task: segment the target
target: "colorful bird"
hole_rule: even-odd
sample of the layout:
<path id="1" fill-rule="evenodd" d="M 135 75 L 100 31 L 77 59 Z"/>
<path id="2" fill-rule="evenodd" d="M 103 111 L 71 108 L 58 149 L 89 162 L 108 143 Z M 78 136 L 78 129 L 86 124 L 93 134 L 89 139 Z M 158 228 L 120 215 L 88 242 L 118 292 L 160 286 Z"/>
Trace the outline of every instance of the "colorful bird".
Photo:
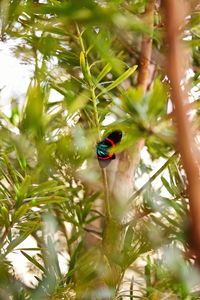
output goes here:
<path id="1" fill-rule="evenodd" d="M 111 161 L 112 160 L 116 158 L 116 155 L 110 151 L 111 149 L 112 148 L 121 141 L 122 136 L 122 132 L 118 130 L 116 130 L 110 134 L 103 140 L 99 142 L 96 146 L 96 151 L 99 164 L 101 168 L 105 168 Z"/>

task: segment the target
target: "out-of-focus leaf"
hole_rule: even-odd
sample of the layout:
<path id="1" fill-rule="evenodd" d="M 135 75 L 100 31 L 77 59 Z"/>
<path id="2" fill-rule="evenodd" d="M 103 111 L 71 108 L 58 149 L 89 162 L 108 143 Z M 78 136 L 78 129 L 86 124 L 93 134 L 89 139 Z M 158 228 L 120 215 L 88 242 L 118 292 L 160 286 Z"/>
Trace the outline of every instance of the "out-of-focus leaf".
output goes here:
<path id="1" fill-rule="evenodd" d="M 89 93 L 86 91 L 83 92 L 77 96 L 69 106 L 69 113 L 72 114 L 84 108 L 89 100 Z"/>
<path id="2" fill-rule="evenodd" d="M 35 228 L 31 228 L 33 229 L 31 231 L 27 231 L 22 233 L 21 232 L 19 236 L 10 242 L 6 250 L 6 255 L 14 250 L 15 248 L 16 247 L 26 239 L 31 233 Z"/>
<path id="3" fill-rule="evenodd" d="M 130 76 L 132 75 L 137 68 L 137 65 L 136 65 L 132 67 L 126 71 L 113 82 L 105 88 L 102 92 L 98 94 L 97 98 L 101 96 L 102 94 L 106 93 L 116 87 Z"/>
<path id="4" fill-rule="evenodd" d="M 85 56 L 83 52 L 84 51 L 81 51 L 80 56 L 80 65 L 82 72 L 86 78 L 86 71 L 87 73 L 86 68 L 86 61 Z"/>
<path id="5" fill-rule="evenodd" d="M 101 81 L 112 68 L 112 67 L 109 63 L 105 65 L 105 66 L 99 74 L 96 80 L 97 82 L 97 83 Z"/>
<path id="6" fill-rule="evenodd" d="M 6 227 L 7 228 L 9 228 L 10 224 L 9 215 L 8 210 L 5 206 L 1 206 L 0 208 L 0 212 L 3 220 Z"/>
<path id="7" fill-rule="evenodd" d="M 68 199 L 64 197 L 58 196 L 49 196 L 45 197 L 39 197 L 32 200 L 31 201 L 29 199 L 26 201 L 30 201 L 30 205 L 30 206 L 34 207 L 32 206 L 42 205 L 40 204 L 56 203 L 68 201 Z"/>
<path id="8" fill-rule="evenodd" d="M 34 195 L 39 195 L 37 194 L 43 195 L 49 193 L 49 192 L 53 193 L 60 190 L 64 190 L 65 189 L 69 191 L 71 189 L 69 188 L 67 189 L 65 185 L 60 185 L 58 186 L 57 182 L 53 180 L 50 180 L 48 181 L 37 185 L 31 186 L 31 194 Z"/>
<path id="9" fill-rule="evenodd" d="M 30 83 L 29 88 L 27 94 L 27 102 L 24 108 L 23 118 L 21 124 L 21 129 L 25 132 L 27 131 L 39 136 L 43 135 L 44 121 L 43 115 L 44 111 L 44 93 L 42 89 L 38 80 L 34 80 Z"/>
<path id="10" fill-rule="evenodd" d="M 58 255 L 56 250 L 55 245 L 52 240 L 50 236 L 48 236 L 47 245 L 48 252 L 49 258 L 48 262 L 49 264 L 49 268 L 53 270 L 57 276 L 57 278 L 62 278 L 61 272 L 58 259 Z"/>
<path id="11" fill-rule="evenodd" d="M 104 8 L 91 1 L 86 0 L 85 3 L 84 7 L 77 0 L 74 4 L 74 2 L 65 2 L 57 3 L 53 5 L 48 3 L 49 4 L 46 4 L 40 5 L 40 8 L 38 12 L 41 14 L 51 14 L 56 15 L 60 17 L 64 17 L 76 21 L 82 21 L 84 22 L 98 24 L 96 23 L 101 22 L 110 23 L 112 14 L 115 12 L 112 7 Z"/>
<path id="12" fill-rule="evenodd" d="M 167 100 L 168 96 L 167 93 L 167 89 L 166 84 L 160 81 L 161 80 L 157 78 L 154 83 L 153 89 L 148 98 L 148 112 L 147 112 L 150 119 L 156 119 L 159 117 L 163 117 L 165 114 L 166 116 L 167 108 Z"/>
<path id="13" fill-rule="evenodd" d="M 26 195 L 30 186 L 31 182 L 31 178 L 28 174 L 24 179 L 20 186 L 19 187 L 18 191 L 17 192 L 17 201 L 16 206 L 19 206 L 23 200 L 23 199 Z"/>
<path id="14" fill-rule="evenodd" d="M 14 213 L 13 215 L 12 222 L 14 223 L 19 219 L 24 216 L 25 216 L 26 212 L 28 211 L 30 207 L 29 204 L 24 204 L 18 208 Z"/>
<path id="15" fill-rule="evenodd" d="M 126 232 L 126 234 L 124 240 L 124 251 L 126 252 L 131 251 L 132 246 L 131 248 L 131 246 L 133 239 L 134 232 L 131 226 L 129 226 Z"/>

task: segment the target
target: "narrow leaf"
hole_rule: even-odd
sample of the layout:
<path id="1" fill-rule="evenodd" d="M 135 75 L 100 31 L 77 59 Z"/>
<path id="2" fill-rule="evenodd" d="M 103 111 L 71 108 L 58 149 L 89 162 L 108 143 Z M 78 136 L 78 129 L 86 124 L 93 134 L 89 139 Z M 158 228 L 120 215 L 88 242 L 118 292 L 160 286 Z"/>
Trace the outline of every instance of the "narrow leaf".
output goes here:
<path id="1" fill-rule="evenodd" d="M 6 228 L 8 228 L 10 224 L 9 218 L 9 214 L 7 208 L 4 206 L 2 206 L 0 210 L 1 212 L 2 217 L 5 224 Z"/>
<path id="2" fill-rule="evenodd" d="M 27 192 L 29 187 L 30 187 L 31 182 L 31 178 L 28 174 L 24 179 L 18 191 L 18 195 L 23 197 L 24 196 L 25 196 Z"/>
<path id="3" fill-rule="evenodd" d="M 80 64 L 81 70 L 85 78 L 86 72 L 86 62 L 84 53 L 81 51 L 80 56 Z"/>
<path id="4" fill-rule="evenodd" d="M 15 212 L 13 216 L 13 223 L 14 223 L 23 216 L 24 216 L 29 209 L 29 204 L 25 204 L 21 206 L 15 211 Z"/>
<path id="5" fill-rule="evenodd" d="M 23 233 L 19 236 L 10 242 L 10 243 L 7 248 L 6 255 L 11 252 L 14 248 L 24 241 L 31 233 L 34 229 L 34 228 L 31 229 L 33 230 L 27 231 Z"/>
<path id="6" fill-rule="evenodd" d="M 49 196 L 47 197 L 40 197 L 33 200 L 31 200 L 31 204 L 29 205 L 34 206 L 36 206 L 42 204 L 52 203 L 56 203 L 68 201 L 68 199 L 64 197 L 56 196 Z"/>
<path id="7" fill-rule="evenodd" d="M 74 100 L 70 106 L 69 109 L 69 113 L 72 114 L 78 111 L 79 110 L 83 109 L 89 100 L 89 95 L 87 91 L 83 91 L 85 92 L 80 93 Z"/>
<path id="8" fill-rule="evenodd" d="M 38 264 L 38 260 L 37 262 L 36 259 L 30 256 L 26 253 L 23 251 L 20 252 L 32 263 L 37 267 L 44 272 L 45 272 L 45 268 L 39 263 Z"/>
<path id="9" fill-rule="evenodd" d="M 164 177 L 162 175 L 161 179 L 164 186 L 171 195 L 175 196 L 175 194 L 173 190 L 170 185 Z"/>
<path id="10" fill-rule="evenodd" d="M 131 75 L 132 75 L 137 68 L 137 65 L 134 65 L 134 66 L 130 68 L 126 71 L 113 82 L 108 86 L 107 87 L 104 91 L 100 92 L 97 97 L 97 98 L 101 96 L 103 94 L 111 90 L 116 87 L 125 80 Z"/>
<path id="11" fill-rule="evenodd" d="M 107 73 L 112 69 L 111 65 L 108 63 L 99 74 L 96 80 L 98 81 L 96 82 L 100 82 L 102 78 L 104 78 Z"/>

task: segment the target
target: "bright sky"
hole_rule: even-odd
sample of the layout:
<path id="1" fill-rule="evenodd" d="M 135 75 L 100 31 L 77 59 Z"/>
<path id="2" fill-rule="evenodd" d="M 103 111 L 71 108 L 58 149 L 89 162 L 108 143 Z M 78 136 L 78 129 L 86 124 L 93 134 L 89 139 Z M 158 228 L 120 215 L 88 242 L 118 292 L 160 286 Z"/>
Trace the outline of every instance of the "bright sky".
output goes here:
<path id="1" fill-rule="evenodd" d="M 30 65 L 26 64 L 22 64 L 18 59 L 14 57 L 11 49 L 15 46 L 14 42 L 10 40 L 11 41 L 5 42 L 0 42 L 0 64 L 1 68 L 0 73 L 0 110 L 9 115 L 10 109 L 10 99 L 13 97 L 17 98 L 20 101 L 24 96 L 26 92 L 29 82 L 31 76 L 32 76 L 33 72 Z"/>

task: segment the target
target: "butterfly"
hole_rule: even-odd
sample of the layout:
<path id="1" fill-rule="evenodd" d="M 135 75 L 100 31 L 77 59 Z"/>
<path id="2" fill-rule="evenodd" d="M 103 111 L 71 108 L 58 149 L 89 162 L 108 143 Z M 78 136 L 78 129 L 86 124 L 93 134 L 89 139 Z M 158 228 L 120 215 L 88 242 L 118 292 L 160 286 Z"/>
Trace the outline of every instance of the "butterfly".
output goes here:
<path id="1" fill-rule="evenodd" d="M 101 168 L 105 168 L 112 160 L 116 158 L 116 156 L 114 153 L 110 152 L 111 148 L 112 148 L 121 141 L 122 136 L 122 132 L 118 130 L 111 132 L 105 139 L 104 139 L 98 143 L 97 142 L 96 149 L 97 157 Z"/>

